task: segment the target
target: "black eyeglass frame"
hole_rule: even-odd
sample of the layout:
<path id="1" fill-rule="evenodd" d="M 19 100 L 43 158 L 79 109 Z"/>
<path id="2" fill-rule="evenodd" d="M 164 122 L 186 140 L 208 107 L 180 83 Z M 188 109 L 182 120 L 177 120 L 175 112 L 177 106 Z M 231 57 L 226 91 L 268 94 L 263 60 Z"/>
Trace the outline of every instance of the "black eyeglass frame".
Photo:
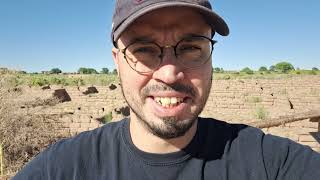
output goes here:
<path id="1" fill-rule="evenodd" d="M 210 58 L 212 55 L 213 50 L 214 48 L 214 44 L 218 43 L 217 42 L 217 41 L 202 35 L 197 35 L 195 36 L 189 36 L 178 41 L 175 46 L 170 45 L 162 46 L 161 46 L 155 42 L 150 42 L 146 41 L 146 43 L 152 43 L 159 47 L 160 51 L 161 52 L 159 56 L 160 60 L 158 65 L 154 69 L 150 69 L 150 71 L 145 72 L 137 71 L 128 61 L 126 53 L 127 49 L 133 44 L 137 43 L 138 42 L 133 42 L 128 45 L 123 49 L 118 48 L 119 51 L 122 52 L 127 63 L 130 67 L 132 69 L 140 74 L 148 74 L 152 73 L 156 70 L 161 66 L 163 60 L 163 56 L 164 48 L 168 48 L 172 47 L 174 50 L 174 54 L 176 58 L 178 58 L 176 48 L 178 47 L 179 43 L 189 38 L 191 38 L 195 37 L 204 38 L 210 41 L 211 43 L 211 50 L 210 54 L 206 60 L 201 64 L 198 66 L 192 67 L 188 67 L 184 66 L 187 69 L 192 69 L 197 68 L 202 65 L 206 63 Z M 179 63 L 183 66 L 183 64 L 178 61 L 178 63 Z"/>

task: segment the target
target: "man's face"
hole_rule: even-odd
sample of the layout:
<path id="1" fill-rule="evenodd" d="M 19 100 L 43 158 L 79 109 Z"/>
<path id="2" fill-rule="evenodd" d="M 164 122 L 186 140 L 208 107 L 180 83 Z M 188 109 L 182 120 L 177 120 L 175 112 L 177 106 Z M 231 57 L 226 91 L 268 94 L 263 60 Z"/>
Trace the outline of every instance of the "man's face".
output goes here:
<path id="1" fill-rule="evenodd" d="M 178 63 L 173 48 L 165 48 L 163 52 L 162 62 L 159 68 L 158 68 L 151 73 L 145 74 L 138 73 L 129 66 L 126 61 L 123 54 L 117 49 L 113 49 L 113 55 L 121 81 L 122 89 L 123 94 L 131 110 L 130 116 L 132 121 L 137 121 L 145 127 L 148 131 L 157 136 L 166 139 L 174 138 L 184 135 L 192 126 L 205 105 L 210 91 L 212 74 L 211 58 L 204 64 L 196 68 L 188 69 Z M 137 39 L 145 39 L 156 43 L 161 46 L 173 46 L 184 37 L 190 35 L 199 35 L 211 37 L 211 28 L 205 22 L 200 14 L 188 8 L 166 8 L 157 10 L 143 16 L 133 23 L 121 36 L 117 43 L 119 48 L 123 49 L 133 42 Z"/>

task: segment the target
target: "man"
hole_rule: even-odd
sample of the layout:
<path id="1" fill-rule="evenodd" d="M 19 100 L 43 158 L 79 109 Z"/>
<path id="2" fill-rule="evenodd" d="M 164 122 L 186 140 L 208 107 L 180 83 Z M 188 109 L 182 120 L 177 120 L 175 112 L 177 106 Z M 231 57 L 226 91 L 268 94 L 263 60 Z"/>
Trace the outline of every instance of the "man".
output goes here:
<path id="1" fill-rule="evenodd" d="M 212 52 L 215 41 L 211 39 L 216 32 L 225 36 L 229 34 L 228 27 L 222 18 L 212 11 L 210 3 L 204 0 L 117 0 L 113 21 L 112 40 L 115 46 L 112 50 L 113 58 L 115 62 L 121 82 L 123 94 L 130 108 L 130 118 L 106 125 L 90 132 L 85 132 L 73 138 L 60 141 L 49 148 L 39 155 L 12 179 L 64 179 L 68 180 L 91 179 L 125 179 L 194 180 L 198 179 L 233 180 L 269 180 L 273 179 L 292 180 L 313 180 L 320 179 L 320 155 L 308 148 L 286 139 L 263 134 L 261 130 L 243 125 L 232 125 L 213 119 L 206 119 L 198 117 L 204 106 L 208 97 L 212 81 Z"/>

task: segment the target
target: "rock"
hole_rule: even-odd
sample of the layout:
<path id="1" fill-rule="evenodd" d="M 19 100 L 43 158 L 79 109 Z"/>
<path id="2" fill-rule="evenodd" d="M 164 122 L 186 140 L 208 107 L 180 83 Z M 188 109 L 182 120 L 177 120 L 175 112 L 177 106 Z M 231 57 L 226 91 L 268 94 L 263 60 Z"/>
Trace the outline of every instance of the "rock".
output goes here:
<path id="1" fill-rule="evenodd" d="M 96 87 L 93 86 L 89 87 L 88 87 L 86 91 L 82 93 L 85 95 L 91 94 L 98 93 L 98 89 L 97 91 Z"/>
<path id="2" fill-rule="evenodd" d="M 113 84 L 112 83 L 109 87 L 110 90 L 113 90 L 117 88 L 117 86 Z"/>
<path id="3" fill-rule="evenodd" d="M 115 114 L 121 114 L 125 116 L 129 116 L 130 114 L 130 108 L 127 106 L 119 108 L 117 108 L 113 110 L 117 113 Z"/>
<path id="4" fill-rule="evenodd" d="M 58 89 L 54 91 L 53 96 L 56 98 L 61 102 L 66 102 L 71 101 L 71 99 L 69 95 L 65 89 Z"/>
<path id="5" fill-rule="evenodd" d="M 44 86 L 40 88 L 43 90 L 51 89 L 51 88 L 48 84 L 47 86 Z"/>

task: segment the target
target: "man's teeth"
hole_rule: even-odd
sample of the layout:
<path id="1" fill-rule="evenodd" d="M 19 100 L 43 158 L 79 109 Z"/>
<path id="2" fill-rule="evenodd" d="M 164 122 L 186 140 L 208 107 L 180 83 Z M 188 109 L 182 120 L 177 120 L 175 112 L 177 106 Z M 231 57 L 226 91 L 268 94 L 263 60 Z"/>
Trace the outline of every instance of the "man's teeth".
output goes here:
<path id="1" fill-rule="evenodd" d="M 154 98 L 157 103 L 165 107 L 171 107 L 181 103 L 182 101 L 183 103 L 183 98 L 175 97 L 156 97 Z"/>

